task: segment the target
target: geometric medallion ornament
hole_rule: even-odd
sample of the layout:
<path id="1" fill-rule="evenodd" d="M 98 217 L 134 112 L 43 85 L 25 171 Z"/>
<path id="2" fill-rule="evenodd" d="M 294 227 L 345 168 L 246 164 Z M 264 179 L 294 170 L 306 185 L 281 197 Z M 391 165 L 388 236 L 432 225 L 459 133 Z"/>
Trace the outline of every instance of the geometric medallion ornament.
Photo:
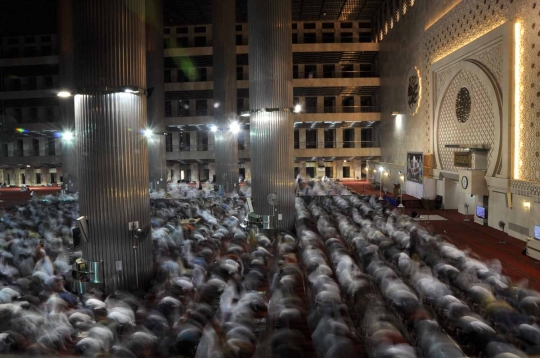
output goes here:
<path id="1" fill-rule="evenodd" d="M 459 91 L 457 95 L 456 102 L 456 117 L 460 123 L 464 123 L 468 121 L 471 113 L 471 96 L 469 91 L 466 87 L 462 87 Z"/>
<path id="2" fill-rule="evenodd" d="M 422 91 L 421 84 L 421 80 L 419 72 L 416 67 L 412 67 L 408 75 L 407 98 L 407 104 L 413 115 L 417 112 L 420 103 L 421 89 Z"/>

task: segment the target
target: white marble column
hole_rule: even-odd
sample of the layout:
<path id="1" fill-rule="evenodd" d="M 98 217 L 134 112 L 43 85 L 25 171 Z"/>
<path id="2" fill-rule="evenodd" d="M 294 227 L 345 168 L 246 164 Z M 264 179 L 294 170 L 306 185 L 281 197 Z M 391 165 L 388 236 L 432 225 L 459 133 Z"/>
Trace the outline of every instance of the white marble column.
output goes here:
<path id="1" fill-rule="evenodd" d="M 246 150 L 249 150 L 250 148 L 250 132 L 249 130 L 245 130 L 244 133 L 244 145 Z"/>
<path id="2" fill-rule="evenodd" d="M 343 111 L 343 104 L 342 99 L 341 97 L 337 97 L 336 100 L 336 113 L 342 113 Z M 339 67 L 336 71 L 337 74 L 340 70 Z"/>
<path id="3" fill-rule="evenodd" d="M 175 163 L 172 165 L 173 175 L 172 179 L 173 185 L 175 182 L 176 184 L 178 180 L 181 180 L 181 170 L 180 165 L 179 163 Z"/>
<path id="4" fill-rule="evenodd" d="M 180 133 L 178 132 L 174 132 L 176 133 L 172 133 L 172 138 L 173 152 L 180 152 Z"/>
<path id="5" fill-rule="evenodd" d="M 193 163 L 190 165 L 191 173 L 191 181 L 199 181 L 199 164 L 197 163 Z"/>
<path id="6" fill-rule="evenodd" d="M 307 176 L 307 162 L 305 161 L 300 161 L 299 170 L 300 175 L 304 178 L 308 177 Z"/>
<path id="7" fill-rule="evenodd" d="M 57 167 L 56 170 L 56 177 L 57 183 L 61 183 L 61 177 L 63 177 L 63 168 L 61 167 Z"/>
<path id="8" fill-rule="evenodd" d="M 26 185 L 32 185 L 36 184 L 35 181 L 35 171 L 33 167 L 29 167 L 31 168 L 27 168 L 24 170 L 26 181 Z"/>
<path id="9" fill-rule="evenodd" d="M 208 146 L 210 151 L 215 151 L 215 134 L 212 132 L 211 131 L 208 135 Z"/>
<path id="10" fill-rule="evenodd" d="M 166 166 L 167 173 L 166 178 L 163 178 L 168 182 L 172 182 L 172 177 L 171 172 L 173 169 L 172 165 L 167 165 L 167 168 Z"/>
<path id="11" fill-rule="evenodd" d="M 250 180 L 251 182 L 251 162 L 245 162 L 245 180 Z"/>
<path id="12" fill-rule="evenodd" d="M 343 148 L 343 129 L 341 128 L 336 128 L 335 131 L 335 148 Z"/>
<path id="13" fill-rule="evenodd" d="M 306 149 L 306 129 L 299 129 L 299 149 Z"/>
<path id="14" fill-rule="evenodd" d="M 16 169 L 9 169 L 8 172 L 10 179 L 9 185 L 18 185 L 19 181 L 18 174 Z"/>
<path id="15" fill-rule="evenodd" d="M 356 148 L 360 148 L 362 147 L 361 142 L 361 128 L 356 127 L 355 129 L 354 127 L 354 139 L 355 143 L 354 147 Z"/>
<path id="16" fill-rule="evenodd" d="M 216 175 L 216 170 L 215 172 L 216 167 L 215 163 L 210 163 L 208 164 L 209 174 L 209 180 L 212 181 L 214 180 L 214 176 Z"/>
<path id="17" fill-rule="evenodd" d="M 196 151 L 198 151 L 198 137 L 197 132 L 189 132 L 190 136 L 190 150 L 191 152 Z"/>
<path id="18" fill-rule="evenodd" d="M 324 148 L 325 144 L 324 141 L 325 137 L 324 134 L 324 129 L 322 128 L 318 128 L 317 131 L 317 148 Z"/>
<path id="19" fill-rule="evenodd" d="M 15 173 L 17 180 L 17 185 L 23 185 L 23 181 L 22 179 L 24 173 L 25 175 L 25 169 L 23 168 L 20 169 L 18 168 L 15 169 Z"/>
<path id="20" fill-rule="evenodd" d="M 361 164 L 362 164 L 361 160 L 353 160 L 352 167 L 354 171 L 352 174 L 355 179 L 360 179 L 362 178 L 361 171 Z"/>
<path id="21" fill-rule="evenodd" d="M 317 97 L 317 113 L 324 113 L 324 97 Z"/>
<path id="22" fill-rule="evenodd" d="M 49 183 L 50 179 L 50 175 L 49 168 L 47 167 L 42 167 L 41 170 L 41 183 L 42 185 L 46 185 Z"/>
<path id="23" fill-rule="evenodd" d="M 335 160 L 334 163 L 334 178 L 337 179 L 343 179 L 343 161 L 341 160 Z"/>

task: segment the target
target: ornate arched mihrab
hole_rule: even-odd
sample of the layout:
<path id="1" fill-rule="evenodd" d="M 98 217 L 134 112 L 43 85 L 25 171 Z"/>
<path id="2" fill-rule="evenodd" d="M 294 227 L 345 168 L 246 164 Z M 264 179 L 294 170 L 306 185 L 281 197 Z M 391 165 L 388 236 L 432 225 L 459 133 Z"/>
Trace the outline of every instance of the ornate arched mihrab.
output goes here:
<path id="1" fill-rule="evenodd" d="M 501 146 L 500 141 L 500 106 L 491 83 L 479 67 L 469 62 L 463 62 L 455 67 L 453 71 L 449 71 L 448 75 L 453 76 L 442 89 L 442 95 L 437 106 L 436 131 L 436 147 L 439 165 L 442 170 L 457 172 L 459 169 L 453 165 L 453 152 L 459 149 L 446 148 L 446 145 L 462 144 L 477 145 L 487 145 L 490 149 L 488 155 L 488 176 L 493 175 Z M 467 121 L 460 121 L 457 116 L 460 111 L 456 109 L 458 95 L 463 92 L 465 87 L 470 98 L 469 116 Z"/>

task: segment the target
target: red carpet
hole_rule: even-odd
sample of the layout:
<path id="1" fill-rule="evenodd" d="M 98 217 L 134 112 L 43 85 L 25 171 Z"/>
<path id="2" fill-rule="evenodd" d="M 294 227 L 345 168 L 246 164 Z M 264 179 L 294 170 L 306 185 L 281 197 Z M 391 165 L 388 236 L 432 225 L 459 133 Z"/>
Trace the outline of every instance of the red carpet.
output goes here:
<path id="1" fill-rule="evenodd" d="M 367 183 L 367 181 L 365 180 L 357 181 L 359 180 L 346 180 L 346 179 L 341 181 L 341 183 L 353 191 L 360 195 L 374 195 L 379 196 L 379 190 L 375 190 L 371 188 L 371 184 Z"/>
<path id="2" fill-rule="evenodd" d="M 483 261 L 488 261 L 493 259 L 497 259 L 501 262 L 504 273 L 510 277 L 515 284 L 525 278 L 528 282 L 530 288 L 540 291 L 540 262 L 521 254 L 527 243 L 510 236 L 503 232 L 490 227 L 477 224 L 472 221 L 468 222 L 462 220 L 466 217 L 456 211 L 458 210 L 433 210 L 428 214 L 446 217 L 447 221 L 437 220 L 429 221 L 429 225 L 425 222 L 420 221 L 420 223 L 433 233 L 441 236 L 447 241 L 452 243 L 460 249 L 469 251 Z M 421 216 L 426 217 L 429 211 L 422 209 L 415 209 Z M 499 241 L 505 241 L 507 244 L 500 244 Z M 411 210 L 405 209 L 406 214 Z M 468 217 L 472 220 L 472 216 Z"/>
<path id="3" fill-rule="evenodd" d="M 392 199 L 395 199 L 392 193 L 388 192 L 386 193 L 379 190 L 373 189 L 371 185 L 364 180 L 360 181 L 352 180 L 342 180 L 341 183 L 356 193 L 360 195 L 374 195 L 378 197 L 381 195 L 383 196 L 387 196 Z M 407 194 L 403 194 L 403 203 L 405 207 L 412 208 L 417 208 L 421 207 L 421 199 L 411 196 Z"/>
<path id="4" fill-rule="evenodd" d="M 33 190 L 35 196 L 44 196 L 54 194 L 60 191 L 62 187 L 56 186 L 50 187 L 42 186 L 37 187 L 29 187 L 29 190 L 25 192 L 21 192 L 21 188 L 0 188 L 0 208 L 8 208 L 14 205 L 19 205 L 23 204 L 31 198 L 30 194 Z"/>
<path id="5" fill-rule="evenodd" d="M 501 231 L 490 227 L 477 224 L 473 221 L 463 222 L 465 216 L 460 214 L 455 210 L 430 210 L 429 214 L 445 217 L 447 221 L 441 221 L 419 222 L 431 232 L 439 235 L 463 250 L 467 250 L 483 261 L 497 259 L 501 262 L 504 273 L 510 277 L 516 283 L 524 279 L 528 281 L 530 288 L 540 291 L 540 262 L 521 254 L 527 243 L 509 236 Z M 360 195 L 364 194 L 379 196 L 379 191 L 374 190 L 364 181 L 343 181 L 342 183 Z M 428 211 L 424 209 L 413 209 L 423 216 L 428 215 Z M 407 214 L 414 210 L 407 208 L 403 212 Z M 499 243 L 503 238 L 506 244 Z M 468 217 L 473 220 L 472 216 Z"/>

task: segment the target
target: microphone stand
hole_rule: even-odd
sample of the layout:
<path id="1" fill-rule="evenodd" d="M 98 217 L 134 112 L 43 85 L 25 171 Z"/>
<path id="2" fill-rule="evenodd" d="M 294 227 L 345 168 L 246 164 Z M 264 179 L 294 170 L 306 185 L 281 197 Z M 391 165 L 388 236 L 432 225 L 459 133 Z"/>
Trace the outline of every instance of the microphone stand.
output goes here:
<path id="1" fill-rule="evenodd" d="M 505 244 L 508 242 L 504 241 L 504 224 L 502 227 L 502 236 L 500 242 L 499 240 L 499 244 Z"/>
<path id="2" fill-rule="evenodd" d="M 425 178 L 423 178 L 423 184 L 422 182 L 423 190 L 423 196 L 426 200 L 428 213 L 428 217 L 426 223 L 427 224 L 431 223 L 430 222 L 430 204 L 429 199 L 425 198 Z"/>

